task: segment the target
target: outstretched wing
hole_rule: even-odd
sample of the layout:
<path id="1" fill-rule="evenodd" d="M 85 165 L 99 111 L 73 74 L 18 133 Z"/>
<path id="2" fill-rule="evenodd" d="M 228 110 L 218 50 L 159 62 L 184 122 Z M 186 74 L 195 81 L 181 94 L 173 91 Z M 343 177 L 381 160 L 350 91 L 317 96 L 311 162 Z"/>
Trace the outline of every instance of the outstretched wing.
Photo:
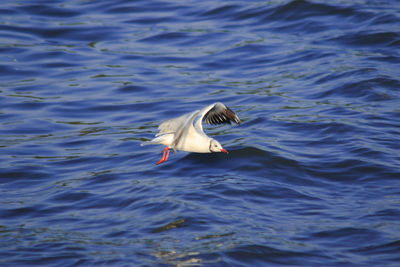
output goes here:
<path id="1" fill-rule="evenodd" d="M 158 128 L 159 129 L 159 133 L 155 135 L 157 136 L 169 133 L 174 133 L 180 129 L 191 116 L 192 115 L 192 111 L 191 113 L 188 113 L 176 118 L 171 119 L 160 124 Z"/>
<path id="2" fill-rule="evenodd" d="M 205 123 L 212 124 L 222 124 L 226 123 L 229 124 L 233 122 L 240 125 L 241 121 L 237 115 L 229 108 L 222 103 L 218 102 L 204 108 L 204 109 L 200 111 L 201 116 L 197 121 L 195 126 L 199 131 L 203 132 L 202 122 L 204 121 Z"/>
<path id="3" fill-rule="evenodd" d="M 241 122 L 239 118 L 232 110 L 221 103 L 217 103 L 204 115 L 203 119 L 206 123 L 211 124 L 221 124 L 226 123 L 230 124 L 231 122 L 235 122 L 236 124 L 240 124 L 240 121 Z"/>
<path id="4" fill-rule="evenodd" d="M 184 116 L 185 120 L 176 131 L 174 135 L 174 139 L 172 143 L 171 147 L 174 148 L 180 143 L 184 143 L 186 138 L 187 138 L 190 133 L 190 132 L 194 130 L 193 126 L 193 122 L 196 117 L 198 116 L 199 110 L 198 110 L 186 115 L 188 115 L 189 116 Z"/>

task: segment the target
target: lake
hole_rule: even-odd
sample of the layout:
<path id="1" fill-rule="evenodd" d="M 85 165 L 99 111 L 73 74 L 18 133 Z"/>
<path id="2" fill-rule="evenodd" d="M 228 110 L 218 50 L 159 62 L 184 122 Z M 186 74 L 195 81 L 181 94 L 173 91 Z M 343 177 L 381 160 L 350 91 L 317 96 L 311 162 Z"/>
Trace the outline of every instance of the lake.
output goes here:
<path id="1" fill-rule="evenodd" d="M 178 1 L 96 1 L 84 0 L 62 1 L 6 1 L 0 6 L 0 194 L 0 266 L 399 266 L 400 256 L 400 1 L 380 1 L 272 1 Z M 157 166 L 164 148 L 160 145 L 140 146 L 154 137 L 161 122 L 204 107 L 215 102 L 222 102 L 236 112 L 243 122 L 239 125 L 204 125 L 207 134 L 219 141 L 230 153 L 199 154 L 183 152 L 171 153 L 167 162 Z"/>

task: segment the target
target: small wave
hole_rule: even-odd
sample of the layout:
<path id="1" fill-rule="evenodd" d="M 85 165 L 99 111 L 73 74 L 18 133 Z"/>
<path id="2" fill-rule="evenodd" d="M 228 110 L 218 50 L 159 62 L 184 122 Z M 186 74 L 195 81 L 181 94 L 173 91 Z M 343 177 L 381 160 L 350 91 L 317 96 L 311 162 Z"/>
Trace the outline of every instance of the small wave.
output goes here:
<path id="1" fill-rule="evenodd" d="M 378 78 L 368 78 L 363 80 L 353 81 L 348 82 L 338 86 L 334 88 L 329 89 L 310 95 L 310 98 L 317 99 L 322 99 L 336 97 L 360 98 L 366 101 L 379 101 L 392 100 L 392 88 L 399 87 L 400 85 L 399 81 L 397 80 L 386 77 L 380 77 Z M 352 71 L 345 73 L 340 74 L 340 76 L 345 77 L 353 77 L 357 74 L 360 75 L 364 75 L 370 71 L 361 69 L 362 70 Z M 337 76 L 337 74 L 329 75 L 329 79 L 333 78 L 336 79 L 339 77 L 332 77 L 332 75 Z M 327 77 L 323 78 L 324 81 Z"/>
<path id="2" fill-rule="evenodd" d="M 349 250 L 352 252 L 362 253 L 364 255 L 370 257 L 371 255 L 375 255 L 376 256 L 380 255 L 388 260 L 388 264 L 390 265 L 390 261 L 391 262 L 398 260 L 398 257 L 393 255 L 396 255 L 399 250 L 400 252 L 400 240 L 395 240 L 395 241 L 379 244 L 381 245 L 373 245 L 369 244 L 367 245 L 363 244 L 363 246 L 359 248 Z"/>
<path id="3" fill-rule="evenodd" d="M 269 246 L 255 244 L 253 245 L 246 245 L 240 246 L 233 248 L 228 251 L 224 252 L 224 254 L 237 264 L 244 263 L 248 264 L 250 261 L 254 265 L 264 265 L 267 263 L 273 264 L 288 265 L 298 265 L 317 264 L 318 262 L 323 265 L 329 257 L 325 256 L 321 254 L 315 254 L 311 251 L 305 252 L 294 250 L 284 250 L 276 248 Z"/>
<path id="4" fill-rule="evenodd" d="M 358 31 L 356 32 L 352 32 L 341 35 L 328 40 L 328 41 L 332 42 L 336 42 L 345 45 L 363 47 L 370 47 L 377 46 L 381 47 L 385 46 L 390 47 L 398 47 L 400 40 L 400 34 L 396 32 L 387 31 L 381 32 L 361 31 L 363 32 Z"/>

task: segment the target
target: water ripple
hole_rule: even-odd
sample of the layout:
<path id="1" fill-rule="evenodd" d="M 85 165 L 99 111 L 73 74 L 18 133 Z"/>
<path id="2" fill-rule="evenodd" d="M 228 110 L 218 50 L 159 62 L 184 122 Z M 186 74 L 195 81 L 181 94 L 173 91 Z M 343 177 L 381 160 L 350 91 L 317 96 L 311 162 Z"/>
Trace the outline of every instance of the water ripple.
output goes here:
<path id="1" fill-rule="evenodd" d="M 399 52 L 399 5 L 394 1 L 349 3 L 341 1 L 243 1 L 225 2 L 135 1 L 118 0 L 111 3 L 95 1 L 46 2 L 41 3 L 4 1 L 0 9 L 0 76 L 0 125 L 0 193 L 0 266 L 120 265 L 149 266 L 157 265 L 190 266 L 292 265 L 339 266 L 348 265 L 397 266 L 399 245 L 399 133 Z M 204 154 L 177 152 L 161 165 L 155 165 L 162 155 L 163 146 L 140 146 L 141 142 L 152 139 L 160 122 L 217 101 L 224 102 L 236 112 L 244 122 L 239 126 L 205 127 L 207 133 L 222 143 L 229 153 Z"/>

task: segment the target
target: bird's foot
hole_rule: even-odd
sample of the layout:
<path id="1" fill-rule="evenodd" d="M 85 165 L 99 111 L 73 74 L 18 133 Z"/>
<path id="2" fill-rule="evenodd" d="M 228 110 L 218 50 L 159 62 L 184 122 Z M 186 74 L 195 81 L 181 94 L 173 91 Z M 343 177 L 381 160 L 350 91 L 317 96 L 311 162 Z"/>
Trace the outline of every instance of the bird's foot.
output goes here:
<path id="1" fill-rule="evenodd" d="M 169 147 L 167 147 L 164 149 L 163 156 L 156 164 L 157 165 L 158 165 L 166 161 L 168 158 L 170 150 Z"/>

